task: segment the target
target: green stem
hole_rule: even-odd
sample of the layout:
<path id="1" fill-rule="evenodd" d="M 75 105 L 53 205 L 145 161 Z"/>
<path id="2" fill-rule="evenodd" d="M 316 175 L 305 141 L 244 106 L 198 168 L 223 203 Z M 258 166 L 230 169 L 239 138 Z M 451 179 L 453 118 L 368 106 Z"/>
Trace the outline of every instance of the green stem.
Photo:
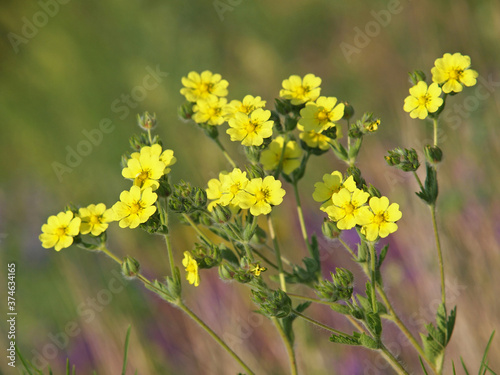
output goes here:
<path id="1" fill-rule="evenodd" d="M 336 305 L 340 306 L 345 307 L 344 305 L 334 302 L 330 302 L 321 300 L 320 299 L 303 296 L 291 293 L 287 293 L 288 296 L 292 298 L 296 298 L 299 299 L 313 302 L 329 306 L 336 306 Z"/>
<path id="2" fill-rule="evenodd" d="M 314 258 L 313 251 L 311 245 L 309 241 L 307 230 L 305 224 L 305 222 L 301 205 L 300 197 L 298 189 L 298 182 L 294 182 L 293 184 L 296 203 L 297 207 L 297 211 L 303 238 L 308 250 L 310 255 Z"/>
<path id="3" fill-rule="evenodd" d="M 150 142 L 150 145 L 153 145 L 151 134 L 151 130 L 148 128 L 147 130 L 149 142 Z"/>
<path id="4" fill-rule="evenodd" d="M 236 163 L 234 161 L 227 152 L 222 144 L 218 138 L 213 138 L 214 141 L 222 152 L 225 157 L 234 169 L 235 168 L 237 167 Z"/>
<path id="5" fill-rule="evenodd" d="M 279 270 L 278 266 L 265 256 L 259 251 L 256 249 L 254 247 L 252 251 L 265 261 L 268 265 L 277 270 Z M 290 275 L 290 273 L 283 271 L 286 275 Z"/>
<path id="6" fill-rule="evenodd" d="M 242 360 L 214 331 L 209 327 L 192 311 L 182 302 L 178 303 L 178 307 L 182 310 L 208 333 L 213 339 L 233 357 L 241 366 L 249 374 L 255 374 Z"/>
<path id="7" fill-rule="evenodd" d="M 292 313 L 315 325 L 333 333 L 344 336 L 351 337 L 349 338 L 355 339 L 354 337 L 347 334 L 341 331 L 335 329 L 319 322 L 295 310 L 292 310 Z"/>
<path id="8" fill-rule="evenodd" d="M 435 118 L 433 120 L 433 126 L 434 142 L 434 146 L 437 146 L 438 144 L 438 120 L 439 119 Z"/>
<path id="9" fill-rule="evenodd" d="M 416 181 L 417 181 L 419 186 L 422 192 L 423 190 L 424 192 L 424 188 L 422 183 L 418 175 L 414 170 L 413 173 L 414 177 L 415 175 Z"/>
<path id="10" fill-rule="evenodd" d="M 280 322 L 276 317 L 271 318 L 277 329 L 279 333 L 286 348 L 290 364 L 291 372 L 292 375 L 298 375 L 298 373 L 296 359 L 293 347 L 285 333 L 282 326 Z"/>
<path id="11" fill-rule="evenodd" d="M 283 269 L 283 267 L 279 245 L 275 234 L 274 226 L 271 214 L 267 215 L 268 221 L 269 232 L 272 239 L 276 256 L 278 267 L 280 283 L 281 288 L 285 293 L 286 291 L 286 286 L 284 274 Z"/>
<path id="12" fill-rule="evenodd" d="M 445 307 L 446 312 L 446 304 L 445 306 L 446 301 L 445 282 L 444 269 L 444 265 L 441 247 L 439 235 L 437 226 L 436 217 L 436 207 L 433 203 L 430 207 L 433 227 L 436 244 L 437 248 L 440 271 L 441 285 L 441 290 L 442 302 Z"/>
<path id="13" fill-rule="evenodd" d="M 403 375 L 409 375 L 409 374 L 401 364 L 393 355 L 383 344 L 382 346 L 379 350 L 381 351 L 382 355 L 398 374 Z"/>
<path id="14" fill-rule="evenodd" d="M 370 272 L 371 270 L 371 282 L 372 290 L 371 299 L 373 312 L 376 313 L 378 312 L 378 307 L 376 299 L 376 283 L 377 285 L 376 276 L 376 256 L 375 247 L 373 242 L 369 242 L 370 255 L 371 267 Z"/>
<path id="15" fill-rule="evenodd" d="M 286 150 L 286 146 L 288 142 L 288 133 L 285 133 L 283 144 L 283 147 L 281 151 L 279 162 L 274 174 L 274 178 L 277 180 L 282 170 L 283 163 L 284 159 L 285 152 Z"/>
<path id="16" fill-rule="evenodd" d="M 168 234 L 164 235 L 165 239 L 170 266 L 172 278 L 175 274 L 175 266 L 174 259 L 173 255 L 171 241 L 170 236 L 171 235 Z"/>
<path id="17" fill-rule="evenodd" d="M 122 263 L 122 260 L 121 260 L 108 249 L 107 248 L 105 245 L 102 245 L 99 249 L 109 257 L 119 264 L 121 267 Z"/>
<path id="18" fill-rule="evenodd" d="M 205 235 L 193 221 L 186 213 L 183 213 L 182 215 L 185 219 L 193 228 L 201 238 L 207 242 L 209 244 L 211 244 L 212 243 L 210 239 Z"/>
<path id="19" fill-rule="evenodd" d="M 291 267 L 293 266 L 293 263 L 285 257 L 283 256 L 281 256 L 281 259 L 283 263 Z M 276 255 L 274 248 L 270 247 L 268 244 L 264 244 L 264 247 L 275 254 Z"/>
<path id="20" fill-rule="evenodd" d="M 384 302 L 390 314 L 390 320 L 394 322 L 414 347 L 422 358 L 423 358 L 434 371 L 435 373 L 435 367 L 433 363 L 428 359 L 424 351 L 415 338 L 401 320 L 395 311 L 386 294 L 382 286 L 377 283 L 377 290 L 379 295 Z"/>
<path id="21" fill-rule="evenodd" d="M 357 258 L 357 257 L 353 250 L 348 246 L 346 242 L 339 237 L 338 238 L 339 242 L 343 245 L 346 250 L 350 253 L 354 260 L 358 259 Z"/>

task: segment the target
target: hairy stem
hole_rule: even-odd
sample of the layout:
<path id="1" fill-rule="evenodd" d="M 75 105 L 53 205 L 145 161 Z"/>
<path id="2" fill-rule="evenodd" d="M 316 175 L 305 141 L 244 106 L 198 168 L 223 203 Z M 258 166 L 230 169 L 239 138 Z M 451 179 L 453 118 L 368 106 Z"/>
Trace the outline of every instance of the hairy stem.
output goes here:
<path id="1" fill-rule="evenodd" d="M 298 375 L 298 373 L 296 359 L 293 347 L 291 343 L 286 335 L 280 322 L 276 317 L 271 318 L 277 329 L 281 337 L 287 351 L 288 356 L 290 364 L 291 372 L 292 375 Z"/>
<path id="2" fill-rule="evenodd" d="M 270 235 L 272 239 L 276 255 L 277 262 L 278 266 L 279 276 L 281 289 L 285 292 L 286 292 L 286 286 L 284 274 L 283 269 L 283 267 L 279 245 L 275 234 L 274 226 L 271 214 L 270 213 L 267 217 L 268 219 L 268 223 Z"/>

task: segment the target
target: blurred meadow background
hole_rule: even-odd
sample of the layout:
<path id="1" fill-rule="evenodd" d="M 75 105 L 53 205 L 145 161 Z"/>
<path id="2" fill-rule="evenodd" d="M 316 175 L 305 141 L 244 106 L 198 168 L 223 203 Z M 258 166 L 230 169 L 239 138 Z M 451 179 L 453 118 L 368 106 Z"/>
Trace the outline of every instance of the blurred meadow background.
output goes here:
<path id="1" fill-rule="evenodd" d="M 477 85 L 450 99 L 447 116 L 442 117 L 440 141 L 445 157 L 439 172 L 438 222 L 442 237 L 448 286 L 448 306 L 458 305 L 457 321 L 446 359 L 446 373 L 451 373 L 451 361 L 459 362 L 460 355 L 475 373 L 491 332 L 500 328 L 500 204 L 498 200 L 500 144 L 500 4 L 497 0 L 392 1 L 349 2 L 320 0 L 275 2 L 241 0 L 199 1 L 61 1 L 2 1 L 0 15 L 0 110 L 2 121 L 0 133 L 0 249 L 1 305 L 6 306 L 6 263 L 16 262 L 17 343 L 23 355 L 41 366 L 50 365 L 58 375 L 69 357 L 80 374 L 119 374 L 127 325 L 131 325 L 128 374 L 201 374 L 236 374 L 240 367 L 193 322 L 135 282 L 123 281 L 115 264 L 105 256 L 73 247 L 57 252 L 42 248 L 38 238 L 41 225 L 71 202 L 82 206 L 103 201 L 109 207 L 130 184 L 121 177 L 120 159 L 131 135 L 138 132 L 136 113 L 156 112 L 164 145 L 173 149 L 178 160 L 171 173 L 173 182 L 183 179 L 201 187 L 229 166 L 214 144 L 196 128 L 177 119 L 177 109 L 185 100 L 179 93 L 182 78 L 191 70 L 217 72 L 229 81 L 229 99 L 240 99 L 246 94 L 261 95 L 272 109 L 283 79 L 292 74 L 314 73 L 323 79 L 322 92 L 353 104 L 358 119 L 365 111 L 382 118 L 379 132 L 366 138 L 357 163 L 365 178 L 400 206 L 403 213 L 398 232 L 389 237 L 390 248 L 383 272 L 390 298 L 415 335 L 425 322 L 433 321 L 441 292 L 429 211 L 413 192 L 418 190 L 413 178 L 387 166 L 382 156 L 395 146 L 422 148 L 432 137 L 431 124 L 411 119 L 402 107 L 409 88 L 407 71 L 420 68 L 429 75 L 435 59 L 450 51 L 469 55 L 481 78 Z M 196 289 L 185 284 L 184 299 L 259 374 L 288 374 L 286 352 L 271 323 L 252 312 L 255 308 L 244 285 L 221 283 L 215 269 L 201 273 L 201 285 Z M 301 374 L 390 374 L 383 361 L 364 349 L 339 346 L 328 341 L 329 334 L 296 320 L 296 348 Z M 347 267 L 356 274 L 356 291 L 364 290 L 365 278 L 338 243 L 325 241 L 320 232 L 323 214 L 311 196 L 314 184 L 325 173 L 346 168 L 330 153 L 314 160 L 300 184 L 308 230 L 319 235 L 325 276 L 336 267 Z M 115 222 L 108 231 L 110 248 L 118 254 L 137 257 L 147 277 L 161 279 L 169 270 L 162 238 L 137 230 L 121 230 Z M 289 184 L 284 204 L 277 208 L 279 241 L 284 253 L 298 263 L 305 256 Z M 419 374 L 416 354 L 389 324 L 384 332 L 385 343 Z M 108 132 L 63 173 L 56 173 L 53 163 L 67 164 L 69 155 L 103 122 Z M 178 265 L 195 240 L 193 231 L 173 218 L 172 236 Z M 308 314 L 336 328 L 351 330 L 347 321 L 326 307 L 312 306 Z M 491 368 L 500 372 L 500 337 L 494 339 L 490 356 Z M 241 163 L 243 155 L 222 130 L 222 141 Z M 0 325 L 0 353 L 7 352 L 6 323 Z M 0 373 L 16 373 L 1 358 Z M 343 42 L 356 49 L 346 55 Z M 344 238 L 351 244 L 355 237 L 347 233 Z M 361 40 L 360 31 L 372 35 Z"/>

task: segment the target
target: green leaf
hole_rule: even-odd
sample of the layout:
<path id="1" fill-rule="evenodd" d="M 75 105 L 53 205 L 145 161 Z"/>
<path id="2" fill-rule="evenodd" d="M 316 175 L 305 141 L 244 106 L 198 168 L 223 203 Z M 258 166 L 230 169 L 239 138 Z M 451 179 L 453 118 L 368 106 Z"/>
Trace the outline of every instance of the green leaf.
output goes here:
<path id="1" fill-rule="evenodd" d="M 376 263 L 376 270 L 380 270 L 380 268 L 383 262 L 384 261 L 388 251 L 389 245 L 385 245 L 382 249 Z"/>
<path id="2" fill-rule="evenodd" d="M 481 372 L 484 366 L 486 368 L 485 371 L 486 373 L 486 369 L 487 369 L 493 373 L 495 373 L 487 367 L 487 355 L 489 351 L 493 338 L 495 334 L 495 331 L 493 331 L 490 337 L 486 347 L 482 358 L 481 365 L 479 370 L 479 374 L 481 374 Z"/>
<path id="3" fill-rule="evenodd" d="M 124 355 L 122 371 L 122 375 L 125 375 L 126 373 L 127 361 L 128 351 L 129 341 L 131 330 L 131 325 L 129 325 L 127 331 L 126 335 L 124 351 Z"/>
<path id="4" fill-rule="evenodd" d="M 351 336 L 345 335 L 340 335 L 332 334 L 329 339 L 331 342 L 348 345 L 354 345 L 359 346 L 357 345 L 362 345 L 360 342 L 359 333 L 356 337 L 356 335 Z"/>
<path id="5" fill-rule="evenodd" d="M 424 372 L 424 375 L 429 375 L 422 360 L 421 356 L 419 356 L 419 360 L 422 368 Z"/>
<path id="6" fill-rule="evenodd" d="M 360 336 L 359 340 L 360 344 L 367 348 L 372 349 L 379 349 L 380 346 L 378 342 L 364 333 Z"/>
<path id="7" fill-rule="evenodd" d="M 339 143 L 338 144 L 338 148 L 336 147 L 332 144 L 330 144 L 331 148 L 334 153 L 339 159 L 343 161 L 347 161 L 349 159 L 348 154 L 345 148 Z"/>
<path id="8" fill-rule="evenodd" d="M 366 321 L 367 325 L 370 330 L 370 331 L 374 333 L 376 337 L 380 337 L 382 330 L 382 326 L 381 319 L 378 313 L 375 313 L 371 312 L 367 314 L 366 315 Z"/>
<path id="9" fill-rule="evenodd" d="M 359 263 L 363 263 L 367 261 L 368 257 L 368 248 L 366 242 L 362 241 L 358 244 L 358 256 L 356 261 Z"/>
<path id="10" fill-rule="evenodd" d="M 337 303 L 332 303 L 329 305 L 331 308 L 331 309 L 337 312 L 345 315 L 349 315 L 351 314 L 351 310 L 348 306 Z"/>
<path id="11" fill-rule="evenodd" d="M 297 317 L 297 315 L 292 313 L 286 317 L 281 319 L 281 323 L 284 331 L 290 343 L 293 345 L 295 336 L 294 335 L 292 324 L 293 322 Z M 313 302 L 306 302 L 298 305 L 295 309 L 297 312 L 301 313 L 307 309 L 312 303 Z"/>
<path id="12" fill-rule="evenodd" d="M 435 203 L 438 195 L 438 190 L 437 175 L 435 167 L 428 163 L 426 163 L 426 173 L 427 173 L 425 182 L 424 187 L 420 192 L 416 193 L 418 196 L 428 204 L 431 205 Z"/>
<path id="13" fill-rule="evenodd" d="M 311 247 L 312 254 L 311 254 L 314 260 L 320 264 L 320 259 L 319 248 L 318 244 L 317 237 L 314 233 L 311 237 L 310 245 Z"/>

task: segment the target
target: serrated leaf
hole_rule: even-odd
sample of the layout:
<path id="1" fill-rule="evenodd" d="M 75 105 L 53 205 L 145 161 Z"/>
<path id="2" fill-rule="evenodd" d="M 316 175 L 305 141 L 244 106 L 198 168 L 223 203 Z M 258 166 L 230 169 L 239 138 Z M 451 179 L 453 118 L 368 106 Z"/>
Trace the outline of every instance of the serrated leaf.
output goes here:
<path id="1" fill-rule="evenodd" d="M 366 315 L 366 322 L 370 330 L 370 331 L 374 333 L 376 337 L 380 337 L 382 330 L 382 325 L 380 317 L 378 314 L 371 312 L 367 314 Z"/>
<path id="2" fill-rule="evenodd" d="M 430 164 L 426 162 L 426 181 L 425 179 L 424 187 L 420 192 L 416 193 L 420 198 L 430 205 L 434 204 L 437 198 L 438 194 L 438 189 L 437 176 L 436 169 Z"/>
<path id="3" fill-rule="evenodd" d="M 380 347 L 378 342 L 364 333 L 360 336 L 359 340 L 360 344 L 367 348 L 372 349 L 377 349 Z"/>
<path id="4" fill-rule="evenodd" d="M 332 342 L 342 344 L 350 345 L 354 345 L 359 346 L 357 345 L 362 345 L 359 340 L 359 339 L 353 337 L 341 335 L 336 335 L 334 334 L 330 336 L 329 340 Z"/>
<path id="5" fill-rule="evenodd" d="M 337 312 L 345 315 L 349 315 L 351 314 L 351 310 L 348 306 L 337 303 L 333 303 L 329 305 L 332 309 L 333 310 Z"/>
<path id="6" fill-rule="evenodd" d="M 376 263 L 376 270 L 379 270 L 383 262 L 384 261 L 388 251 L 389 245 L 385 245 L 382 249 Z"/>
<path id="7" fill-rule="evenodd" d="M 368 249 L 366 244 L 363 240 L 362 242 L 358 244 L 358 253 L 357 262 L 362 263 L 367 261 L 367 259 Z"/>
<path id="8" fill-rule="evenodd" d="M 358 300 L 360 304 L 362 309 L 365 311 L 372 311 L 371 302 L 367 297 L 362 296 L 358 294 L 356 297 Z"/>
<path id="9" fill-rule="evenodd" d="M 320 259 L 319 248 L 318 244 L 317 237 L 314 233 L 311 237 L 310 245 L 313 259 L 319 264 L 320 264 Z"/>
<path id="10" fill-rule="evenodd" d="M 338 144 L 338 149 L 334 146 L 331 144 L 330 143 L 331 148 L 334 153 L 339 159 L 343 161 L 347 161 L 348 159 L 348 154 L 344 147 L 340 144 Z"/>

